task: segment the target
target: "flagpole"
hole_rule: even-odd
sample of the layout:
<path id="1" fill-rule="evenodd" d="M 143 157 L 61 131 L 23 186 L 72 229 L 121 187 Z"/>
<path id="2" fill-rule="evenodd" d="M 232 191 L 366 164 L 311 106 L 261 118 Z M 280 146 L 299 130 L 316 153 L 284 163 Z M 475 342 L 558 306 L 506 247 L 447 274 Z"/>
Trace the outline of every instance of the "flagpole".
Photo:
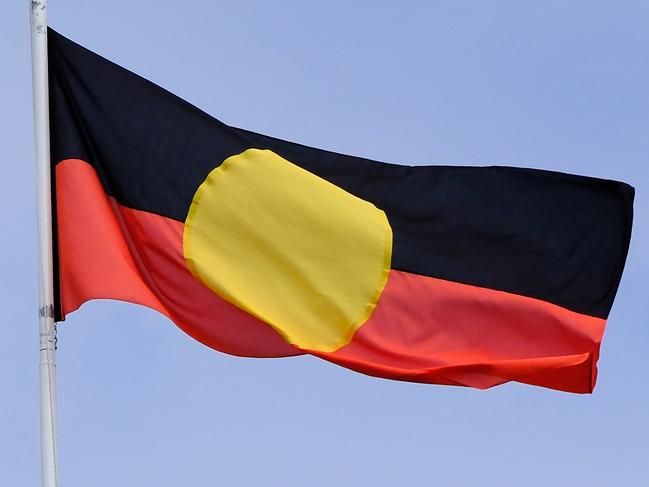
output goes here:
<path id="1" fill-rule="evenodd" d="M 47 9 L 46 0 L 30 0 L 31 47 L 33 87 L 33 102 L 36 150 L 36 174 L 38 245 L 40 358 L 39 364 L 40 382 L 41 463 L 43 487 L 57 487 L 57 444 L 56 403 L 56 364 L 55 359 L 56 337 L 56 325 L 54 320 L 53 285 L 51 192 L 49 124 L 48 64 L 47 55 Z"/>

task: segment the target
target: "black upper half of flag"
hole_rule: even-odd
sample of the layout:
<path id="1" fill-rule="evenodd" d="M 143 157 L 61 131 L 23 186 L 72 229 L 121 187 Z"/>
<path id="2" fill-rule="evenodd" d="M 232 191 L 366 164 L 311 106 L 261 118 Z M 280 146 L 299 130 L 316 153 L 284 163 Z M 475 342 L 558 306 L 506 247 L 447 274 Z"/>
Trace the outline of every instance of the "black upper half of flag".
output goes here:
<path id="1" fill-rule="evenodd" d="M 94 166 L 107 194 L 124 206 L 153 213 L 184 222 L 196 190 L 211 171 L 229 157 L 250 148 L 269 149 L 288 160 L 384 210 L 394 231 L 392 269 L 479 286 L 536 298 L 580 313 L 607 318 L 620 280 L 630 240 L 634 189 L 625 183 L 540 170 L 506 167 L 410 166 L 383 163 L 312 148 L 226 125 L 189 103 L 137 75 L 80 46 L 50 29 L 49 36 L 51 151 L 53 165 L 65 159 L 81 159 Z"/>

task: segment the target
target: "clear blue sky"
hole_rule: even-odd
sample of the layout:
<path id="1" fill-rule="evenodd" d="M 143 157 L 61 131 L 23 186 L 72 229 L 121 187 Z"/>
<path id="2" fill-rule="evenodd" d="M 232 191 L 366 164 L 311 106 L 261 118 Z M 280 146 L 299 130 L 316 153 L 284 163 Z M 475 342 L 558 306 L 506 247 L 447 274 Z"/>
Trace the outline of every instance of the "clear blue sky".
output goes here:
<path id="1" fill-rule="evenodd" d="M 89 303 L 61 326 L 58 350 L 61 486 L 200 486 L 579 486 L 644 485 L 649 477 L 649 83 L 649 2 L 639 1 L 352 1 L 110 1 L 50 0 L 50 22 L 59 32 L 162 85 L 228 123 L 306 144 L 392 162 L 446 164 L 503 164 L 543 168 L 621 180 L 637 187 L 636 215 L 631 252 L 603 344 L 598 387 L 591 397 L 512 384 L 485 391 L 394 382 L 367 377 L 309 357 L 270 360 L 236 359 L 203 347 L 153 311 L 119 302 Z M 37 486 L 39 474 L 34 174 L 27 0 L 10 0 L 0 6 L 0 75 L 1 266 L 2 349 L 0 353 L 0 486 Z"/>

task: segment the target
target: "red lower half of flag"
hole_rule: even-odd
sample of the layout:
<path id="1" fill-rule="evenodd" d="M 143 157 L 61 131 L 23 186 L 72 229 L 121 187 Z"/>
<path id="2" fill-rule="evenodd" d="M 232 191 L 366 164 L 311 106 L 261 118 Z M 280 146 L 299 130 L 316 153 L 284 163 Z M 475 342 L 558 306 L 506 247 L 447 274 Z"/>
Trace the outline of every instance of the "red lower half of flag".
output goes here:
<path id="1" fill-rule="evenodd" d="M 309 353 L 345 367 L 373 376 L 418 382 L 487 388 L 510 380 L 578 393 L 592 392 L 596 378 L 596 365 L 605 324 L 604 319 L 574 312 L 542 300 L 491 289 L 391 269 L 386 285 L 370 318 L 358 328 L 349 343 L 332 352 L 302 350 L 288 343 L 270 326 L 220 297 L 192 275 L 183 255 L 183 223 L 157 214 L 125 207 L 106 194 L 93 167 L 83 161 L 70 159 L 56 165 L 56 188 L 60 309 L 63 317 L 91 299 L 113 299 L 140 304 L 163 313 L 188 334 L 210 347 L 229 354 L 254 357 L 284 357 Z"/>

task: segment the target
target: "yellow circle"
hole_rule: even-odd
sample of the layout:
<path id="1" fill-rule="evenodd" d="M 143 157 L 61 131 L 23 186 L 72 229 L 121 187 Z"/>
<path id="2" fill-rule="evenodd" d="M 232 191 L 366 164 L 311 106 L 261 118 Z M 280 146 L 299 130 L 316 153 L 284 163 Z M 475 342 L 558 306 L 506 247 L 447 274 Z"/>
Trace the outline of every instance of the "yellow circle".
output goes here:
<path id="1" fill-rule="evenodd" d="M 355 331 L 369 318 L 386 283 L 391 261 L 392 233 L 385 213 L 370 203 L 299 167 L 269 150 L 250 149 L 228 158 L 208 175 L 194 196 L 185 225 L 183 246 L 185 258 L 192 273 L 218 295 L 269 324 L 290 343 L 305 349 L 324 351 L 334 351 L 350 341 Z"/>

